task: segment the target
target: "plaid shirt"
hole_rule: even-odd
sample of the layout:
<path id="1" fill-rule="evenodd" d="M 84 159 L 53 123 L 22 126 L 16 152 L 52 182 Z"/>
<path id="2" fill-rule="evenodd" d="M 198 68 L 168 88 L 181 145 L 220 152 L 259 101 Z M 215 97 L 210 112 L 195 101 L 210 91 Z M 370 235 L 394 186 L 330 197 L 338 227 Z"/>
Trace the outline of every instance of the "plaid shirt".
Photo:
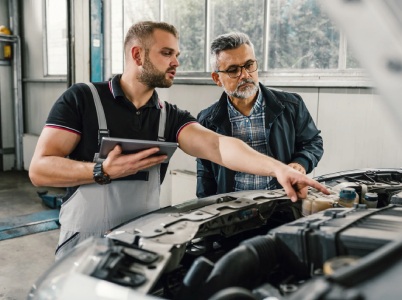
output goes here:
<path id="1" fill-rule="evenodd" d="M 243 141 L 255 150 L 259 152 L 267 155 L 268 151 L 267 142 L 265 131 L 265 103 L 262 99 L 261 91 L 259 91 L 256 101 L 251 111 L 250 116 L 244 116 L 234 108 L 229 99 L 227 98 L 229 119 L 232 127 L 232 136 Z M 235 177 L 235 185 L 234 187 L 235 191 L 249 190 L 268 189 L 272 177 L 268 177 L 239 172 L 236 172 Z"/>

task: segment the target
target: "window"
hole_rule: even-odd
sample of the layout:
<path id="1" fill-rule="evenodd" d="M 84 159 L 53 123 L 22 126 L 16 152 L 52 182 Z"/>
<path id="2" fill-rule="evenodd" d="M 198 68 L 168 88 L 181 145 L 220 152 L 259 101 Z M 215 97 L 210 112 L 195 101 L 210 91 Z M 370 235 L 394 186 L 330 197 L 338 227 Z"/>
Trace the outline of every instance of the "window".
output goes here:
<path id="1" fill-rule="evenodd" d="M 270 10 L 270 21 L 269 28 L 270 32 L 268 46 L 268 69 L 337 69 L 339 57 L 339 32 L 326 15 L 322 13 L 316 0 L 297 0 L 295 1 L 283 0 L 271 1 Z"/>
<path id="2" fill-rule="evenodd" d="M 180 59 L 179 78 L 209 78 L 209 44 L 218 35 L 232 31 L 242 31 L 249 35 L 254 45 L 259 65 L 260 78 L 264 83 L 264 77 L 269 79 L 271 83 L 281 85 L 294 85 L 298 79 L 301 85 L 305 85 L 307 79 L 309 83 L 315 80 L 322 82 L 323 78 L 336 78 L 344 83 L 352 82 L 354 78 L 361 83 L 365 74 L 349 48 L 346 39 L 320 7 L 318 0 L 154 0 L 110 0 L 110 5 L 111 27 L 110 47 L 111 53 L 110 67 L 113 74 L 122 73 L 124 63 L 123 46 L 125 33 L 133 23 L 143 20 L 165 21 L 174 24 L 180 33 Z M 43 0 L 45 19 L 45 37 L 44 41 L 45 69 L 45 76 L 65 76 L 67 72 L 67 34 L 66 30 L 67 0 Z M 353 79 L 344 80 L 345 76 Z"/>
<path id="3" fill-rule="evenodd" d="M 216 0 L 214 1 L 210 1 L 209 21 L 210 27 L 208 39 L 208 45 L 216 36 L 233 31 L 240 31 L 248 34 L 254 46 L 255 53 L 258 61 L 263 62 L 264 38 L 264 1 L 258 0 L 248 0 L 232 1 L 229 6 L 226 0 Z"/>
<path id="4" fill-rule="evenodd" d="M 235 1 L 221 0 L 122 0 L 112 2 L 112 6 L 121 13 L 112 14 L 113 28 L 119 28 L 117 24 L 123 19 L 123 30 L 113 43 L 119 46 L 112 49 L 122 54 L 124 34 L 133 23 L 144 20 L 166 21 L 176 26 L 180 34 L 180 64 L 179 73 L 184 76 L 188 73 L 202 75 L 203 72 L 209 72 L 209 44 L 218 35 L 232 31 L 242 31 L 249 35 L 255 47 L 256 56 L 259 62 L 260 75 L 279 74 L 298 74 L 304 76 L 308 74 L 339 74 L 343 76 L 349 72 L 352 76 L 362 73 L 359 64 L 352 54 L 342 34 L 322 10 L 317 0 L 239 0 Z M 118 66 L 114 65 L 113 73 L 120 73 L 123 69 L 123 60 L 117 60 Z M 113 52 L 112 56 L 116 58 L 120 54 Z"/>
<path id="5" fill-rule="evenodd" d="M 113 59 L 111 59 L 111 70 L 113 74 L 117 74 L 122 72 L 123 68 L 123 47 L 124 37 L 123 30 L 124 32 L 123 21 L 124 16 L 123 13 L 123 0 L 113 0 L 111 8 L 111 27 L 113 30 L 110 38 L 111 40 L 111 50 Z"/>
<path id="6" fill-rule="evenodd" d="M 181 65 L 180 68 L 185 71 L 205 71 L 205 19 L 205 0 L 164 0 L 162 9 L 162 20 L 175 25 L 179 32 L 180 36 L 180 49 L 181 53 L 179 59 Z"/>
<path id="7" fill-rule="evenodd" d="M 66 0 L 45 0 L 45 29 L 44 46 L 45 76 L 65 76 L 67 73 L 67 32 L 66 28 L 67 16 L 67 5 Z"/>

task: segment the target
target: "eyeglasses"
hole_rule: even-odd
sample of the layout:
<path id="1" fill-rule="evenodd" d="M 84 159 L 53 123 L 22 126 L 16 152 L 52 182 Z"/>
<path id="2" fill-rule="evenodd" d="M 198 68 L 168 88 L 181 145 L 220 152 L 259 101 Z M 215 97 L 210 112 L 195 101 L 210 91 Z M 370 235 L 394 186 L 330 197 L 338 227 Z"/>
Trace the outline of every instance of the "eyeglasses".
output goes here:
<path id="1" fill-rule="evenodd" d="M 241 66 L 232 66 L 230 67 L 226 70 L 215 70 L 216 73 L 225 73 L 231 78 L 236 78 L 240 77 L 243 68 L 245 69 L 247 73 L 251 73 L 256 71 L 258 69 L 258 65 L 256 60 L 252 60 L 254 61 L 249 61 L 245 64 Z"/>

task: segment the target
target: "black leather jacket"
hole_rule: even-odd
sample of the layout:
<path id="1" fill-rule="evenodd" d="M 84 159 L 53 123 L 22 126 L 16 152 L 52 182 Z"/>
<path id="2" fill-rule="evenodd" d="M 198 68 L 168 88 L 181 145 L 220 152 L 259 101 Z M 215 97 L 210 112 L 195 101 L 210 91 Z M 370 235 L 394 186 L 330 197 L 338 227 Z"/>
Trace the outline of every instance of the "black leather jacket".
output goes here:
<path id="1" fill-rule="evenodd" d="M 297 94 L 267 88 L 260 83 L 260 87 L 266 106 L 265 117 L 266 135 L 268 142 L 268 155 L 287 164 L 294 162 L 301 164 L 306 170 L 308 174 L 316 167 L 323 154 L 323 142 L 320 132 L 317 128 L 301 97 Z M 235 172 L 219 165 L 203 159 L 197 159 L 197 197 L 200 198 L 222 193 L 226 193 L 234 191 L 234 180 Z M 224 92 L 219 100 L 199 113 L 197 118 L 200 124 L 220 134 L 230 136 L 231 135 L 231 125 L 229 119 L 227 107 L 227 94 Z M 270 188 L 274 189 L 282 187 L 274 180 Z"/>

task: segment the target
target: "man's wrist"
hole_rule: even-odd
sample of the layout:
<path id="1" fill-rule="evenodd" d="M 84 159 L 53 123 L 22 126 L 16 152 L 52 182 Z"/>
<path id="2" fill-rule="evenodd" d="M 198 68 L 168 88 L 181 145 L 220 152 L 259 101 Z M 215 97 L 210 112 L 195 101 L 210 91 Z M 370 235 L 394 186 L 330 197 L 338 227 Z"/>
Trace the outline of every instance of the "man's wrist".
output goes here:
<path id="1" fill-rule="evenodd" d="M 103 170 L 103 162 L 99 162 L 94 165 L 93 172 L 93 178 L 95 182 L 101 185 L 108 184 L 111 182 L 110 176 Z"/>
<path id="2" fill-rule="evenodd" d="M 305 175 L 306 174 L 306 170 L 303 165 L 297 162 L 293 162 L 288 165 L 290 166 L 294 169 L 300 172 Z"/>

